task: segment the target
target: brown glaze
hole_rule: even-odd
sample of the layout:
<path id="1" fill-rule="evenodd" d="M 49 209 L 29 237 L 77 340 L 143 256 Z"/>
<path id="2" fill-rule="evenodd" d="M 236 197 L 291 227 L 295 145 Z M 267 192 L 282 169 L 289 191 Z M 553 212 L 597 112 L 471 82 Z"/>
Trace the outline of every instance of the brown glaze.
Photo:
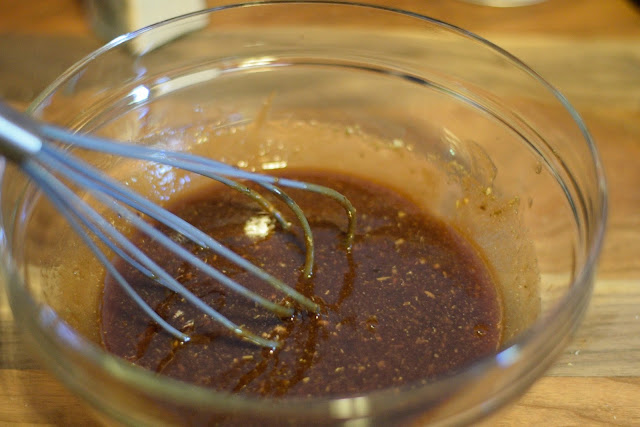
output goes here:
<path id="1" fill-rule="evenodd" d="M 336 189 L 348 197 L 358 211 L 358 229 L 351 253 L 344 249 L 345 212 L 337 203 L 312 193 L 288 191 L 308 216 L 316 243 L 316 265 L 312 279 L 300 277 L 305 255 L 299 229 L 287 233 L 245 196 L 220 186 L 169 208 L 221 242 L 308 295 L 323 307 L 320 315 L 301 312 L 288 319 L 280 319 L 224 288 L 141 235 L 133 239 L 194 293 L 235 322 L 263 335 L 280 340 L 283 345 L 276 350 L 260 348 L 230 335 L 208 317 L 122 263 L 117 266 L 152 307 L 175 326 L 194 337 L 189 343 L 181 344 L 153 324 L 110 277 L 106 279 L 101 317 L 103 343 L 107 350 L 141 366 L 178 379 L 226 391 L 268 396 L 326 396 L 345 395 L 425 381 L 456 371 L 479 357 L 495 351 L 500 342 L 502 312 L 499 296 L 485 265 L 470 243 L 448 225 L 426 213 L 401 194 L 374 183 L 349 176 L 326 173 L 287 173 L 287 177 L 319 183 Z M 196 245 L 185 243 L 188 248 L 247 287 L 278 302 L 283 297 L 238 268 Z M 268 226 L 268 235 L 254 236 L 246 233 L 248 224 Z"/>

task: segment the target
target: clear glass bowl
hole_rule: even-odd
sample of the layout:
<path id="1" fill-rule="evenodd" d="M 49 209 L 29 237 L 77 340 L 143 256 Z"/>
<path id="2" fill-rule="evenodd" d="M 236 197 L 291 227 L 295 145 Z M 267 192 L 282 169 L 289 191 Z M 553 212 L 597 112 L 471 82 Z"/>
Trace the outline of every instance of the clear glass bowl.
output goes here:
<path id="1" fill-rule="evenodd" d="M 215 144 L 212 131 L 261 121 L 323 123 L 368 135 L 378 144 L 377 152 L 393 152 L 428 165 L 441 180 L 428 186 L 421 180 L 388 173 L 388 179 L 431 201 L 431 210 L 472 237 L 487 259 L 502 287 L 507 327 L 504 344 L 496 355 L 482 359 L 456 374 L 428 384 L 338 398 L 272 400 L 229 395 L 167 379 L 131 365 L 102 351 L 96 330 L 102 272 L 33 186 L 15 167 L 2 163 L 1 212 L 3 273 L 14 316 L 47 366 L 68 386 L 111 419 L 127 424 L 268 423 L 326 424 L 347 422 L 460 424 L 477 419 L 517 397 L 543 373 L 566 344 L 580 322 L 591 295 L 595 264 L 601 248 L 606 214 L 606 192 L 600 160 L 586 126 L 564 97 L 524 64 L 500 48 L 468 32 L 417 14 L 373 6 L 317 2 L 280 2 L 226 6 L 170 20 L 118 38 L 71 67 L 28 108 L 31 115 L 78 131 L 198 152 L 212 145 L 226 161 L 257 169 L 266 164 L 316 166 L 314 151 L 325 147 L 337 168 L 358 168 L 371 176 L 384 176 L 388 165 L 373 160 L 363 167 L 348 146 L 310 141 L 280 145 L 267 141 L 252 150 L 237 144 L 222 148 Z M 144 169 L 138 176 L 149 178 L 148 196 L 160 201 L 178 189 L 175 180 L 154 186 L 155 179 L 170 178 L 157 169 Z M 112 174 L 133 173 L 136 166 L 112 157 L 81 153 L 85 159 Z"/>

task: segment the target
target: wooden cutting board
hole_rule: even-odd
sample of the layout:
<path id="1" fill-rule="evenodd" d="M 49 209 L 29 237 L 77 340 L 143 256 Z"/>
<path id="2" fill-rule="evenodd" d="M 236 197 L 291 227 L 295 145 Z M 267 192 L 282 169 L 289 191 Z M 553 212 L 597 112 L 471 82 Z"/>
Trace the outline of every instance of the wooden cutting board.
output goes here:
<path id="1" fill-rule="evenodd" d="M 400 0 L 392 2 L 375 1 L 433 16 L 475 32 L 514 53 L 562 91 L 582 114 L 595 139 L 604 161 L 610 192 L 610 215 L 605 248 L 599 265 L 594 296 L 585 320 L 575 338 L 547 374 L 517 401 L 485 421 L 484 425 L 640 425 L 640 8 L 625 0 L 551 0 L 532 6 L 502 9 L 474 5 L 458 0 Z M 23 108 L 57 75 L 82 56 L 101 45 L 86 23 L 81 2 L 70 0 L 4 0 L 0 14 L 0 96 Z M 0 299 L 0 425 L 91 425 L 97 423 L 84 405 L 67 391 L 30 356 L 20 332 L 13 322 L 3 293 Z"/>

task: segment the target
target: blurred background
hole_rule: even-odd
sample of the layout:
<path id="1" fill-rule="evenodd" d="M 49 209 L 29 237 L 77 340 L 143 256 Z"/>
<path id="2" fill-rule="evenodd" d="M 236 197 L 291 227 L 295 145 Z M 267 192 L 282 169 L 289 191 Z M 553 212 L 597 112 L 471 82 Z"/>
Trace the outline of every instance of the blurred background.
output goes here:
<path id="1" fill-rule="evenodd" d="M 545 0 L 518 7 L 492 7 L 480 4 L 486 0 L 367 0 L 372 3 L 408 10 L 442 20 L 478 34 L 517 56 L 560 90 L 582 115 L 594 137 L 603 159 L 610 187 L 610 217 L 605 248 L 599 267 L 594 297 L 583 325 L 572 343 L 546 376 L 518 402 L 487 421 L 486 425 L 550 424 L 555 425 L 640 425 L 640 250 L 640 75 L 640 6 L 633 0 Z M 75 0 L 3 0 L 0 15 L 0 97 L 23 109 L 64 70 L 115 35 L 185 11 L 231 3 L 227 1 L 199 0 L 173 1 L 155 0 L 83 1 Z M 95 423 L 86 409 L 30 357 L 2 294 L 0 298 L 0 425 L 89 425 Z"/>
<path id="2" fill-rule="evenodd" d="M 593 79 L 602 69 L 613 66 L 605 54 L 613 48 L 599 50 L 597 45 L 615 40 L 637 37 L 640 32 L 640 9 L 630 0 L 548 0 L 528 6 L 505 8 L 484 6 L 461 0 L 369 0 L 368 3 L 386 5 L 427 15 L 472 31 L 510 50 L 547 78 L 556 68 L 566 67 L 581 74 L 584 78 Z M 104 25 L 95 25 L 97 15 L 110 24 L 112 35 L 121 30 L 133 30 L 175 12 L 196 9 L 202 5 L 209 7 L 232 3 L 232 1 L 200 0 L 175 1 L 153 0 L 4 0 L 0 17 L 0 96 L 11 101 L 28 102 L 61 72 L 82 57 L 101 45 L 107 39 Z M 534 44 L 548 42 L 550 37 L 556 40 L 548 48 L 557 50 L 562 43 L 577 39 L 592 47 L 581 52 L 574 49 L 564 52 L 545 51 Z M 554 78 L 553 83 L 570 96 L 573 85 L 590 80 L 578 80 L 569 72 Z M 588 60 L 588 69 L 576 70 L 575 56 L 591 52 L 599 53 Z M 609 97 L 622 91 L 633 95 L 620 86 L 603 88 Z M 536 61 L 539 54 L 554 60 Z M 582 98 L 585 94 L 579 93 L 576 97 Z"/>

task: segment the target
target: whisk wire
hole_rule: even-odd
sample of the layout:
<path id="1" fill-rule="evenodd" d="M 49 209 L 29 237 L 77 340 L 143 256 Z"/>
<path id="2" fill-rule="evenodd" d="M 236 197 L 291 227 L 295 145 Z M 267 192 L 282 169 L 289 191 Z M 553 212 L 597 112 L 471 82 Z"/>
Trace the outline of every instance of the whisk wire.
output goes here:
<path id="1" fill-rule="evenodd" d="M 65 201 L 64 196 L 66 187 L 54 176 L 38 165 L 31 162 L 23 163 L 23 169 L 36 183 L 39 187 L 45 191 L 49 199 L 65 218 L 73 229 L 106 269 L 137 305 L 154 321 L 167 332 L 181 340 L 188 341 L 190 337 L 175 328 L 167 322 L 146 303 L 133 289 L 91 238 L 77 218 L 81 218 L 68 207 L 76 201 L 75 194 L 65 194 L 71 198 Z M 85 221 L 82 221 L 89 230 L 97 235 L 103 234 L 97 228 Z"/>
<path id="2" fill-rule="evenodd" d="M 202 260 L 141 217 L 145 215 L 203 248 L 222 257 L 281 292 L 301 307 L 315 313 L 320 312 L 317 304 L 288 285 L 234 252 L 194 226 L 160 207 L 98 170 L 73 157 L 65 150 L 55 147 L 54 141 L 88 150 L 163 164 L 170 167 L 178 168 L 216 180 L 246 195 L 257 203 L 287 230 L 291 225 L 277 207 L 259 192 L 236 180 L 256 183 L 282 201 L 296 217 L 302 229 L 306 251 L 303 275 L 310 278 L 313 270 L 314 242 L 308 220 L 296 202 L 279 187 L 287 187 L 313 192 L 330 198 L 340 203 L 347 213 L 348 221 L 346 240 L 347 250 L 351 247 L 355 233 L 355 209 L 344 195 L 332 189 L 319 185 L 245 171 L 217 161 L 189 154 L 127 144 L 87 135 L 78 135 L 61 128 L 37 122 L 18 113 L 0 101 L 0 154 L 17 164 L 44 192 L 107 271 L 141 309 L 160 327 L 182 341 L 189 341 L 189 336 L 166 321 L 142 298 L 108 258 L 100 243 L 143 275 L 172 291 L 235 334 L 258 345 L 272 348 L 279 346 L 277 342 L 256 335 L 231 321 L 188 290 L 68 186 L 66 182 L 73 183 L 139 231 L 206 275 L 257 304 L 281 316 L 291 316 L 294 312 L 292 307 L 273 302 L 246 288 L 222 272 Z"/>
<path id="3" fill-rule="evenodd" d="M 128 262 L 133 261 L 133 266 L 142 267 L 141 272 L 179 295 L 231 331 L 250 341 L 262 346 L 277 347 L 277 342 L 260 337 L 237 325 L 205 303 L 182 285 L 132 243 L 104 218 L 57 179 L 51 175 L 48 179 L 52 182 L 44 187 L 50 190 L 58 202 L 67 198 L 76 211 L 82 214 L 73 216 L 71 220 L 77 225 L 73 229 L 78 232 L 78 226 L 82 230 L 80 234 L 85 242 L 91 241 L 89 248 L 95 253 L 111 275 L 115 268 L 84 230 L 78 223 L 77 219 L 110 249 L 119 254 Z M 92 191 L 92 196 L 104 204 L 109 205 L 114 212 L 131 222 L 143 232 L 184 259 L 222 283 L 268 309 L 280 315 L 291 315 L 293 311 L 265 299 L 241 286 L 228 277 L 203 262 L 127 209 L 99 192 Z M 123 277 L 118 273 L 114 277 L 125 290 L 146 313 L 155 313 L 152 317 L 161 327 L 182 341 L 189 341 L 188 336 L 164 321 L 158 323 L 159 315 L 144 302 Z M 68 170 L 61 172 L 91 192 L 92 183 L 73 171 Z M 69 207 L 64 207 L 65 212 L 69 213 Z"/>
<path id="4" fill-rule="evenodd" d="M 273 276 L 238 255 L 205 233 L 168 211 L 153 209 L 152 203 L 121 185 L 86 165 L 78 165 L 77 161 L 66 153 L 62 153 L 51 147 L 47 147 L 43 151 L 51 154 L 69 168 L 62 168 L 61 172 L 93 193 L 94 196 L 107 205 L 108 201 L 102 196 L 102 192 L 171 228 L 203 248 L 207 248 L 231 261 L 269 283 L 274 287 L 292 298 L 308 309 L 318 311 L 318 306 L 303 295 Z M 268 309 L 279 315 L 285 316 L 293 314 L 290 310 L 271 302 L 248 290 L 222 273 L 210 266 L 188 252 L 127 209 L 114 203 L 111 208 L 146 234 L 165 246 L 170 245 L 169 249 L 189 257 L 185 260 L 196 265 L 203 270 L 232 289 L 248 297 Z M 74 170 L 77 166 L 82 166 L 80 174 Z M 122 237 L 123 241 L 130 243 L 126 238 Z"/>
<path id="5" fill-rule="evenodd" d="M 262 184 L 263 183 L 310 191 L 331 198 L 337 202 L 344 208 L 348 218 L 348 227 L 346 235 L 347 249 L 351 246 L 355 234 L 356 220 L 355 216 L 356 210 L 347 198 L 342 194 L 328 187 L 306 182 L 271 176 L 239 169 L 212 159 L 200 157 L 189 153 L 170 151 L 143 146 L 138 146 L 116 142 L 95 136 L 74 134 L 54 126 L 43 124 L 41 128 L 44 135 L 84 149 L 134 158 L 163 164 L 193 172 L 214 179 L 218 179 L 211 174 L 212 169 L 216 171 L 216 175 L 224 175 L 238 179 L 243 179 Z"/>

